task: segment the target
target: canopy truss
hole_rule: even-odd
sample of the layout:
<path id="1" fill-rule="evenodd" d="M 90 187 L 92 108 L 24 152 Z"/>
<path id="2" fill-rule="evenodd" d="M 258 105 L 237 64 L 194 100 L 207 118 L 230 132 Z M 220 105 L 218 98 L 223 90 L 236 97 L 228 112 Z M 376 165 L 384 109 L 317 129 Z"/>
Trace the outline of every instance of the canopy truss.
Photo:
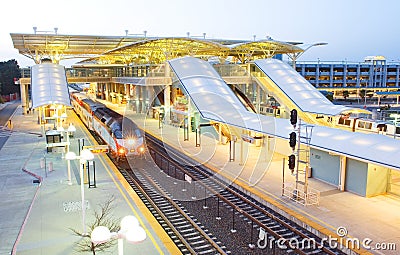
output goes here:
<path id="1" fill-rule="evenodd" d="M 61 59 L 84 58 L 89 58 L 103 53 L 109 50 L 117 48 L 127 44 L 141 40 L 141 38 L 135 37 L 107 36 L 74 35 L 44 34 L 28 34 L 10 33 L 15 48 L 19 51 L 19 53 L 33 60 L 38 64 L 42 58 L 51 58 L 54 63 L 58 63 Z"/>
<path id="2" fill-rule="evenodd" d="M 177 57 L 190 56 L 206 58 L 215 56 L 220 58 L 221 60 L 232 57 L 243 63 L 252 60 L 262 58 L 269 58 L 277 54 L 292 54 L 303 51 L 301 48 L 291 43 L 282 42 L 269 39 L 257 41 L 204 39 L 185 37 L 159 37 L 155 38 L 126 36 L 100 36 L 78 35 L 40 34 L 10 34 L 14 43 L 14 47 L 18 50 L 20 54 L 24 55 L 38 63 L 44 58 L 50 58 L 54 63 L 58 63 L 62 59 L 85 58 L 84 63 L 109 64 L 158 64 Z"/>

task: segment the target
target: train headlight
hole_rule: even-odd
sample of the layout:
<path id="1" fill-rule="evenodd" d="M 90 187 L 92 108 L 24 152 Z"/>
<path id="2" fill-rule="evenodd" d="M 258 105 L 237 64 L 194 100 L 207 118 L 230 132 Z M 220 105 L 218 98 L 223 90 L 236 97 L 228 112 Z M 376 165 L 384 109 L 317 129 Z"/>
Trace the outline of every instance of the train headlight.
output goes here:
<path id="1" fill-rule="evenodd" d="M 118 150 L 119 154 L 125 154 L 125 149 L 123 148 L 121 148 Z"/>
<path id="2" fill-rule="evenodd" d="M 142 146 L 141 145 L 138 149 L 139 154 L 140 153 L 143 153 L 145 150 L 146 149 Z"/>

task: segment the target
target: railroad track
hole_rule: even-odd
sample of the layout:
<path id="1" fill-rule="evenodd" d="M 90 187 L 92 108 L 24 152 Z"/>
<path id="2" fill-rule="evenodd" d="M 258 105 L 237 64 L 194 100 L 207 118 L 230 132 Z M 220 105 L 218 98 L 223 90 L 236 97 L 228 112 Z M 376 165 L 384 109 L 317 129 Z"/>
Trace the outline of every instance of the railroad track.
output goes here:
<path id="1" fill-rule="evenodd" d="M 212 200 L 217 212 L 216 218 L 220 218 L 221 215 L 231 214 L 232 223 L 231 232 L 227 231 L 226 236 L 231 236 L 239 228 L 244 234 L 243 238 L 247 238 L 249 247 L 255 249 L 254 233 L 258 231 L 258 239 L 263 232 L 266 239 L 263 241 L 271 245 L 268 249 L 284 254 L 344 254 L 338 247 L 324 242 L 317 236 L 302 227 L 291 221 L 247 195 L 214 176 L 214 173 L 205 167 L 197 165 L 188 157 L 177 152 L 171 148 L 168 148 L 168 157 L 163 149 L 166 145 L 150 135 L 146 133 L 147 145 L 151 155 L 158 166 L 171 176 L 171 168 L 173 169 L 175 178 L 184 181 L 189 176 L 192 181 L 190 185 L 186 184 L 187 188 L 192 190 L 192 197 L 194 201 L 181 201 L 181 204 L 187 208 L 196 202 L 204 203 L 204 205 L 211 204 Z M 234 227 L 241 221 L 244 227 L 250 228 L 250 231 L 243 231 L 241 227 Z M 164 190 L 167 196 L 173 197 L 170 193 L 177 194 L 175 191 L 168 191 Z M 201 213 L 200 209 L 190 211 L 190 214 Z M 235 254 L 239 254 L 232 247 L 228 247 Z M 222 207 L 225 207 L 224 211 L 220 212 Z M 154 173 L 151 178 L 156 179 Z M 203 201 L 198 200 L 201 196 Z M 213 228 L 207 225 L 206 228 Z M 173 159 L 170 158 L 172 152 Z M 222 236 L 217 236 L 219 240 Z M 276 244 L 278 240 L 280 245 Z"/>
<path id="2" fill-rule="evenodd" d="M 149 177 L 136 171 L 134 175 L 132 171 L 124 169 L 120 169 L 120 171 L 147 207 L 174 242 L 183 254 L 225 254 L 229 253 L 223 245 L 215 240 L 216 238 L 212 236 L 204 226 L 194 218 L 190 217 L 189 214 L 178 201 L 171 199 L 169 194 L 158 186 L 159 185 Z"/>

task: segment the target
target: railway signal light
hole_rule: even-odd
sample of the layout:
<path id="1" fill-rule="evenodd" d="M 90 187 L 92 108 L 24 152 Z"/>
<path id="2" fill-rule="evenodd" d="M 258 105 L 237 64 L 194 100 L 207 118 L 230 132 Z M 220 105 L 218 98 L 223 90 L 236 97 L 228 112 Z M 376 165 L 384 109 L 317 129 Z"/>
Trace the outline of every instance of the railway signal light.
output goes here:
<path id="1" fill-rule="evenodd" d="M 294 150 L 296 145 L 296 134 L 295 132 L 291 132 L 290 135 L 289 139 L 289 143 L 290 147 Z"/>
<path id="2" fill-rule="evenodd" d="M 288 161 L 289 168 L 292 172 L 292 174 L 295 168 L 295 161 L 296 159 L 294 154 L 293 154 L 289 156 Z"/>
<path id="3" fill-rule="evenodd" d="M 290 123 L 295 127 L 297 123 L 297 111 L 296 109 L 292 109 L 290 112 Z"/>

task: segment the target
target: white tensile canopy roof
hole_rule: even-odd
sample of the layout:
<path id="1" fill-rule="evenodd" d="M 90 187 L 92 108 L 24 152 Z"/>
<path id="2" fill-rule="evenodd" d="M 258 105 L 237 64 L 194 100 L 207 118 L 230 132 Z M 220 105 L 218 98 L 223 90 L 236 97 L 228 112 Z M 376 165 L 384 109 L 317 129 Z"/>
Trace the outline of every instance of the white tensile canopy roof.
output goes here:
<path id="1" fill-rule="evenodd" d="M 301 111 L 310 113 L 335 116 L 345 112 L 354 111 L 360 112 L 361 110 L 340 105 L 336 105 L 331 102 L 301 75 L 294 69 L 285 62 L 275 59 L 254 60 L 255 65 L 261 69 L 276 85 Z M 369 113 L 367 110 L 363 112 Z"/>
<path id="2" fill-rule="evenodd" d="M 277 137 L 288 139 L 290 132 L 294 130 L 288 119 L 281 119 L 263 115 L 259 115 L 248 111 L 247 110 L 224 81 L 210 64 L 202 60 L 191 57 L 185 57 L 168 61 L 177 78 L 204 119 L 216 121 L 241 128 Z M 373 134 L 357 133 L 344 130 L 315 125 L 310 143 L 311 147 L 335 153 L 371 163 L 377 164 L 396 169 L 400 169 L 400 165 L 398 160 L 400 157 L 400 141 L 386 136 Z M 341 109 L 333 107 L 329 110 L 324 110 L 331 114 Z M 320 109 L 314 109 L 314 111 L 320 112 Z"/>
<path id="3" fill-rule="evenodd" d="M 32 66 L 31 73 L 32 106 L 33 109 L 43 106 L 54 104 L 67 106 L 71 106 L 69 96 L 66 75 L 64 66 L 56 64 L 50 63 L 45 63 Z"/>

